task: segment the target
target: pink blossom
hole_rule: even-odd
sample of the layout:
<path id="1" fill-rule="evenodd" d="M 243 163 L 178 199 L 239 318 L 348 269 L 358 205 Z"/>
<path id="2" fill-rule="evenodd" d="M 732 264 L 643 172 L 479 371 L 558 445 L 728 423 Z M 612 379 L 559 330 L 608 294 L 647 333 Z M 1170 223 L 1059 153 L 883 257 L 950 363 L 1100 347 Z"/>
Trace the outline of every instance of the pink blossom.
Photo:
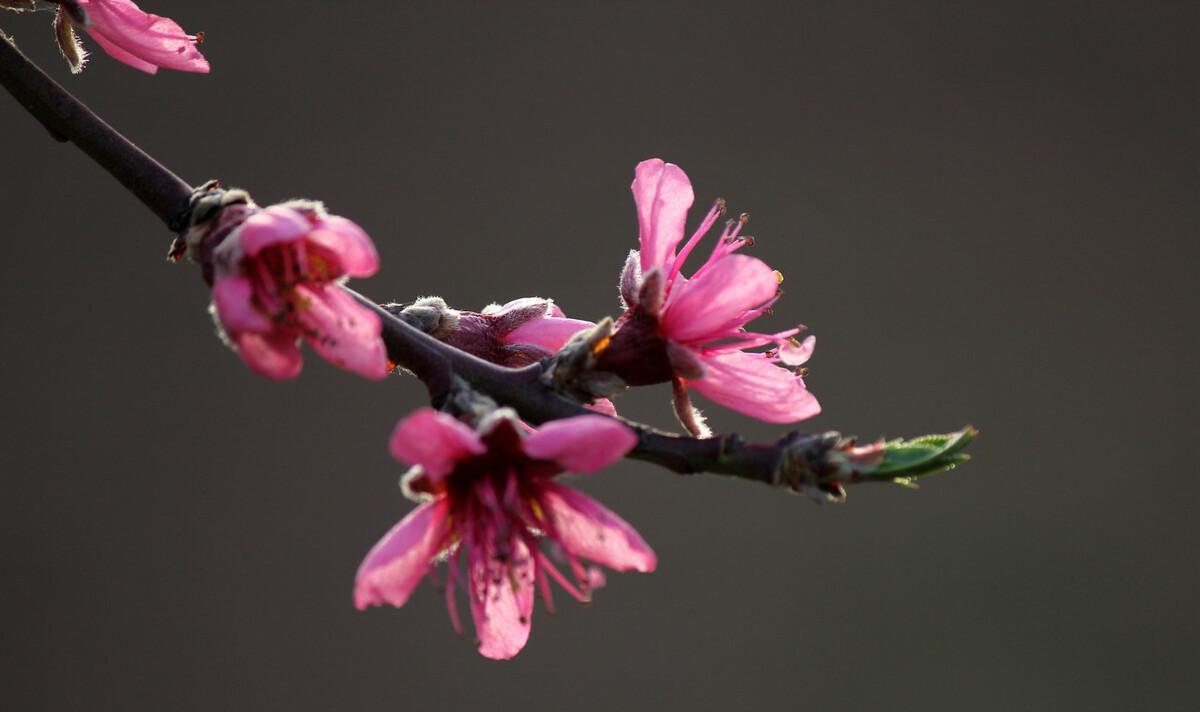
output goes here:
<path id="1" fill-rule="evenodd" d="M 73 5 L 82 11 L 84 29 L 110 56 L 139 70 L 153 74 L 161 67 L 188 72 L 208 73 L 211 67 L 196 47 L 200 38 L 185 33 L 174 20 L 143 12 L 132 0 L 77 0 Z"/>
<path id="2" fill-rule="evenodd" d="M 262 209 L 254 209 L 212 252 L 214 314 L 228 339 L 251 369 L 268 378 L 279 380 L 297 377 L 303 365 L 298 340 L 305 339 L 320 355 L 336 365 L 371 379 L 384 378 L 390 369 L 381 336 L 382 326 L 379 316 L 356 302 L 339 284 L 345 277 L 368 277 L 378 270 L 378 257 L 372 241 L 358 225 L 344 218 L 327 214 L 319 203 L 295 201 Z"/>
<path id="3" fill-rule="evenodd" d="M 536 430 L 527 429 L 508 409 L 495 410 L 474 429 L 445 414 L 423 407 L 399 423 L 389 444 L 394 457 L 413 466 L 403 481 L 410 496 L 423 501 L 375 545 L 357 571 L 354 595 L 357 608 L 388 604 L 401 607 L 437 562 L 447 562 L 446 601 L 453 627 L 461 633 L 454 587 L 465 587 L 481 655 L 497 659 L 511 658 L 522 649 L 529 637 L 535 586 L 551 611 L 551 578 L 578 600 L 589 601 L 591 591 L 604 580 L 601 572 L 584 561 L 618 570 L 654 571 L 657 557 L 631 526 L 590 498 L 552 479 L 564 470 L 591 473 L 621 459 L 635 445 L 635 435 L 615 420 L 590 414 L 552 422 Z M 569 573 L 563 573 L 550 559 L 556 552 L 565 560 Z M 465 580 L 459 564 L 465 559 Z"/>
<path id="4" fill-rule="evenodd" d="M 724 201 L 717 201 L 682 248 L 687 213 L 693 202 L 692 185 L 681 168 L 654 158 L 637 165 L 632 189 L 638 213 L 640 250 L 631 253 L 622 277 L 621 292 L 627 308 L 616 324 L 612 340 L 598 356 L 596 368 L 618 374 L 627 384 L 636 385 L 673 381 L 696 390 L 717 403 L 768 422 L 787 423 L 817 415 L 821 407 L 794 369 L 808 360 L 816 340 L 811 336 L 799 343 L 793 338 L 802 328 L 773 333 L 748 332 L 745 325 L 767 311 L 777 300 L 782 277 L 759 259 L 736 252 L 750 241 L 740 234 L 747 217 L 727 222 L 707 260 L 687 278 L 682 272 L 683 263 L 724 212 Z M 766 352 L 750 351 L 760 347 L 772 347 Z"/>

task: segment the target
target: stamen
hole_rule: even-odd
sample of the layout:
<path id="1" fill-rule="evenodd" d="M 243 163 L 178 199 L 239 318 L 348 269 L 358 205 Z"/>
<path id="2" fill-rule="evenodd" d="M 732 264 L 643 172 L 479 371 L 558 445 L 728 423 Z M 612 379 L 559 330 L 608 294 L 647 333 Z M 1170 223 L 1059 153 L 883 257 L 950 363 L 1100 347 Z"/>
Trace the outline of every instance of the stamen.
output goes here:
<path id="1" fill-rule="evenodd" d="M 587 592 L 590 601 L 590 593 L 588 590 L 588 578 L 585 569 L 577 557 L 565 549 L 563 549 L 563 553 L 575 577 L 581 591 Z"/>
<path id="2" fill-rule="evenodd" d="M 571 595 L 582 603 L 590 603 L 590 597 L 581 592 L 554 567 L 540 550 L 536 555 L 536 560 L 540 568 L 543 567 L 546 572 L 552 577 Z"/>
<path id="3" fill-rule="evenodd" d="M 283 268 L 283 276 L 285 285 L 291 286 L 298 282 L 293 251 L 283 246 L 279 251 L 281 255 L 281 259 Z"/>
<path id="4" fill-rule="evenodd" d="M 551 614 L 555 613 L 552 591 L 549 580 L 542 568 L 538 565 L 536 576 L 538 587 L 547 613 Z"/>
<path id="5" fill-rule="evenodd" d="M 457 567 L 457 555 L 448 565 L 450 572 L 447 576 L 445 592 L 445 598 L 448 612 L 452 626 L 456 634 L 462 635 L 463 631 L 456 600 L 454 595 L 455 591 L 455 583 L 458 576 Z"/>
<path id="6" fill-rule="evenodd" d="M 685 261 L 691 252 L 720 216 L 725 214 L 726 208 L 725 199 L 717 198 L 707 215 L 687 242 L 675 257 L 668 275 L 667 284 L 669 285 L 679 273 Z"/>
<path id="7" fill-rule="evenodd" d="M 505 508 L 512 511 L 516 511 L 519 506 L 519 501 L 518 478 L 515 472 L 510 467 L 505 484 L 505 489 L 503 497 Z"/>
<path id="8" fill-rule="evenodd" d="M 314 276 L 310 273 L 307 249 L 303 240 L 295 242 L 295 256 L 299 272 L 298 278 L 303 281 L 309 281 L 314 279 Z"/>

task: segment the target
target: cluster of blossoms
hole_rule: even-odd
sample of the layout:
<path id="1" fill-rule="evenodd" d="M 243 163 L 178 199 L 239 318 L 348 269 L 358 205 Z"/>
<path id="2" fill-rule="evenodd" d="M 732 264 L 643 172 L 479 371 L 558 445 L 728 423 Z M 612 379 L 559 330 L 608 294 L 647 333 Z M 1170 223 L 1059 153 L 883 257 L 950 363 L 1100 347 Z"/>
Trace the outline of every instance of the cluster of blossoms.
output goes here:
<path id="1" fill-rule="evenodd" d="M 405 605 L 421 580 L 440 564 L 446 564 L 445 597 L 453 628 L 462 632 L 455 592 L 465 590 L 480 653 L 490 658 L 511 658 L 527 643 L 536 593 L 552 608 L 551 580 L 582 602 L 605 580 L 597 564 L 617 571 L 653 571 L 656 556 L 632 527 L 596 502 L 554 480 L 561 472 L 592 473 L 624 457 L 638 441 L 633 432 L 615 418 L 591 415 L 553 421 L 535 430 L 493 403 L 488 407 L 453 408 L 459 417 L 425 408 L 400 421 L 390 441 L 391 455 L 412 467 L 402 480 L 404 494 L 420 503 L 369 552 L 355 579 L 356 606 Z M 637 165 L 633 189 L 640 226 L 639 249 L 630 254 L 620 280 L 624 314 L 600 324 L 569 318 L 550 299 L 522 298 L 474 312 L 453 309 L 437 296 L 382 307 L 403 321 L 463 351 L 508 368 L 537 364 L 570 372 L 574 385 L 564 391 L 582 397 L 594 411 L 615 415 L 609 396 L 628 386 L 672 382 L 680 421 L 694 433 L 703 433 L 702 423 L 686 394 L 691 388 L 720 404 L 770 422 L 792 422 L 817 414 L 819 406 L 796 370 L 812 353 L 813 339 L 796 340 L 800 327 L 773 333 L 748 332 L 746 324 L 765 313 L 779 298 L 780 275 L 758 259 L 736 253 L 751 241 L 740 233 L 746 218 L 728 222 L 707 259 L 687 277 L 683 263 L 725 210 L 718 200 L 682 248 L 686 214 L 694 198 L 684 171 L 655 158 Z M 194 203 L 191 226 L 174 252 L 201 263 L 212 286 L 213 313 L 226 340 L 253 370 L 272 379 L 294 378 L 301 370 L 300 340 L 336 365 L 369 378 L 383 378 L 391 369 L 382 340 L 380 317 L 341 288 L 345 278 L 371 276 L 378 268 L 377 252 L 364 231 L 349 220 L 328 214 L 320 204 L 296 200 L 260 209 L 241 191 L 205 190 Z"/>
<path id="2" fill-rule="evenodd" d="M 693 391 L 722 406 L 770 423 L 793 423 L 821 412 L 803 379 L 816 341 L 800 326 L 774 331 L 749 328 L 780 300 L 783 275 L 742 251 L 754 241 L 743 232 L 748 216 L 726 221 L 705 259 L 688 271 L 685 264 L 726 212 L 719 198 L 685 241 L 687 216 L 694 200 L 692 185 L 681 168 L 654 158 L 637 165 L 632 188 L 638 222 L 638 249 L 630 251 L 619 279 L 622 314 L 595 323 L 569 317 L 550 299 L 527 297 L 473 311 L 455 310 L 438 297 L 423 297 L 411 303 L 378 305 L 346 289 L 348 279 L 374 276 L 381 262 L 372 240 L 357 223 L 329 213 L 319 202 L 295 200 L 259 208 L 245 191 L 222 189 L 215 181 L 194 190 L 185 211 L 187 186 L 154 163 L 155 174 L 175 190 L 148 179 L 159 216 L 180 233 L 168 255 L 174 262 L 188 256 L 211 287 L 211 311 L 219 334 L 253 372 L 273 380 L 295 379 L 303 369 L 302 343 L 341 368 L 376 381 L 410 366 L 425 380 L 441 409 L 422 408 L 399 421 L 389 443 L 392 456 L 409 466 L 400 489 L 418 505 L 372 548 L 357 571 L 352 594 L 357 608 L 405 605 L 421 581 L 445 564 L 444 593 L 452 627 L 462 633 L 456 591 L 465 591 L 481 655 L 509 659 L 527 644 L 536 597 L 553 611 L 552 581 L 582 602 L 606 581 L 601 566 L 616 571 L 653 572 L 658 558 L 636 530 L 614 513 L 556 479 L 563 473 L 594 473 L 635 452 L 684 473 L 709 468 L 808 493 L 823 502 L 844 499 L 842 484 L 874 479 L 909 484 L 914 477 L 955 467 L 975 430 L 860 446 L 837 433 L 789 434 L 772 446 L 746 445 L 734 436 L 709 439 L 703 417 L 690 400 Z M 206 74 L 210 67 L 196 47 L 203 35 L 187 35 L 174 21 L 144 12 L 130 0 L 0 0 L 0 7 L 18 11 L 54 9 L 57 40 L 73 71 L 81 69 L 86 55 L 74 30 L 79 26 L 113 58 L 151 74 L 161 67 Z M 678 421 L 695 439 L 668 436 L 618 418 L 611 399 L 630 387 L 670 383 Z M 466 385 L 460 375 L 539 420 L 556 417 L 535 428 Z M 6 61 L 19 52 L 2 44 Z"/>
<path id="3" fill-rule="evenodd" d="M 510 410 L 468 390 L 468 407 L 451 399 L 448 413 L 424 407 L 401 420 L 389 441 L 392 456 L 411 467 L 402 479 L 403 492 L 419 504 L 367 553 L 354 581 L 355 606 L 405 605 L 422 579 L 444 563 L 446 603 L 454 630 L 462 632 L 455 590 L 465 591 L 481 655 L 509 659 L 526 645 L 536 596 L 552 611 L 552 580 L 581 602 L 605 581 L 602 570 L 651 572 L 657 557 L 638 533 L 617 515 L 556 479 L 565 472 L 593 473 L 623 458 L 639 441 L 633 430 L 616 418 L 610 397 L 631 386 L 671 383 L 679 421 L 695 436 L 708 434 L 688 394 L 691 389 L 721 405 L 771 423 L 795 422 L 818 414 L 820 407 L 801 379 L 815 340 L 796 340 L 803 327 L 762 334 L 746 327 L 778 301 L 782 276 L 760 260 L 738 252 L 752 241 L 741 233 L 747 217 L 727 221 L 706 259 L 687 276 L 683 265 L 726 211 L 718 199 L 686 242 L 685 223 L 694 198 L 690 182 L 680 167 L 653 158 L 637 165 L 633 184 L 640 243 L 629 255 L 620 278 L 622 315 L 596 323 L 570 318 L 550 299 L 522 298 L 474 312 L 453 309 L 437 296 L 382 307 L 383 311 L 460 350 L 504 367 L 541 366 L 545 380 L 597 412 L 529 427 Z M 294 379 L 302 370 L 301 341 L 334 365 L 370 379 L 382 379 L 397 368 L 388 358 L 380 312 L 343 288 L 346 280 L 376 274 L 380 259 L 368 234 L 352 220 L 329 214 L 319 202 L 295 200 L 261 208 L 244 192 L 208 184 L 195 192 L 188 224 L 169 256 L 196 261 L 212 289 L 212 312 L 221 336 L 254 372 L 274 380 Z M 143 12 L 130 0 L 54 1 L 59 46 L 76 72 L 86 56 L 73 30 L 81 26 L 110 56 L 150 74 L 160 67 L 206 73 L 210 66 L 195 47 L 202 37 L 187 35 L 174 21 Z M 40 10 L 34 0 L 0 0 L 0 8 Z"/>
<path id="4" fill-rule="evenodd" d="M 402 480 L 404 494 L 420 503 L 369 552 L 355 579 L 355 605 L 405 605 L 421 580 L 440 564 L 446 564 L 445 593 L 452 626 L 461 632 L 455 589 L 465 590 L 481 655 L 510 658 L 527 643 L 536 593 L 552 608 L 551 580 L 582 602 L 605 580 L 598 565 L 617 571 L 653 571 L 656 556 L 632 527 L 599 504 L 555 480 L 563 472 L 592 473 L 624 457 L 638 440 L 617 418 L 609 397 L 629 386 L 672 383 L 679 420 L 694 434 L 704 434 L 703 423 L 686 394 L 690 388 L 720 404 L 770 422 L 794 422 L 820 412 L 797 369 L 812 354 L 813 337 L 797 342 L 799 327 L 773 333 L 752 332 L 745 327 L 777 302 L 781 276 L 758 259 L 737 253 L 751 241 L 740 233 L 747 219 L 728 221 L 706 260 L 686 277 L 683 264 L 724 212 L 724 201 L 716 201 L 689 240 L 683 241 L 686 216 L 694 198 L 689 180 L 679 167 L 654 159 L 637 165 L 633 187 L 639 225 L 639 250 L 632 250 L 620 279 L 623 314 L 597 323 L 567 317 L 551 299 L 522 298 L 474 312 L 453 309 L 438 297 L 423 297 L 409 304 L 384 305 L 383 310 L 439 340 L 488 361 L 513 369 L 538 363 L 560 383 L 565 372 L 571 382 L 563 390 L 602 414 L 555 420 L 535 430 L 495 404 L 467 408 L 450 406 L 455 415 L 423 408 L 399 422 L 389 444 L 394 457 L 412 467 Z M 377 252 L 363 228 L 311 201 L 291 201 L 260 209 L 244 192 L 207 186 L 196 192 L 190 225 L 171 253 L 198 262 L 212 288 L 212 312 L 222 335 L 253 371 L 274 380 L 295 378 L 302 369 L 301 340 L 333 364 L 373 380 L 393 371 L 383 342 L 381 317 L 342 288 L 347 278 L 372 276 L 380 266 Z"/>

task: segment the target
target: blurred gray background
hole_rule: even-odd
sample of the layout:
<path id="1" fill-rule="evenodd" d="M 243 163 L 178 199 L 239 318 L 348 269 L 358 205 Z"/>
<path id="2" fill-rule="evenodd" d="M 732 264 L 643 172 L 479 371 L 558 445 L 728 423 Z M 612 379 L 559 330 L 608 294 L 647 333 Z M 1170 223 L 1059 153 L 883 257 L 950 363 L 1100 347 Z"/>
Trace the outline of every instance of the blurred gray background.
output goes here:
<path id="1" fill-rule="evenodd" d="M 718 195 L 752 216 L 753 251 L 788 278 L 773 325 L 808 324 L 819 342 L 809 381 L 826 411 L 801 427 L 892 436 L 979 426 L 973 463 L 920 489 L 860 487 L 838 508 L 714 476 L 684 478 L 632 461 L 579 484 L 637 526 L 661 557 L 654 575 L 614 575 L 589 608 L 560 597 L 557 616 L 536 612 L 531 644 L 511 663 L 485 661 L 451 631 L 440 594 L 426 585 L 403 610 L 355 611 L 350 583 L 362 555 L 408 508 L 384 443 L 397 418 L 426 401 L 415 380 L 371 384 L 308 356 L 302 379 L 282 385 L 256 378 L 212 336 L 205 288 L 193 267 L 163 262 L 170 234 L 73 146 L 57 144 L 7 96 L 0 96 L 3 382 L 0 410 L 3 708 L 26 710 L 733 710 L 1193 710 L 1197 705 L 1196 419 L 1198 164 L 1196 2 L 384 3 L 299 2 L 197 3 L 144 0 L 143 6 L 205 33 L 213 74 L 144 76 L 98 51 L 82 76 L 70 76 L 52 44 L 48 15 L 0 15 L 0 27 L 73 92 L 186 179 L 246 186 L 263 204 L 296 196 L 320 198 L 374 235 L 385 269 L 357 287 L 383 301 L 434 293 L 465 309 L 525 295 L 554 296 L 570 315 L 593 319 L 616 312 L 616 275 L 637 234 L 629 184 L 636 161 L 658 155 L 688 170 L 701 208 Z M 667 393 L 651 388 L 619 402 L 626 414 L 671 426 Z M 713 425 L 764 440 L 783 431 L 712 408 Z"/>

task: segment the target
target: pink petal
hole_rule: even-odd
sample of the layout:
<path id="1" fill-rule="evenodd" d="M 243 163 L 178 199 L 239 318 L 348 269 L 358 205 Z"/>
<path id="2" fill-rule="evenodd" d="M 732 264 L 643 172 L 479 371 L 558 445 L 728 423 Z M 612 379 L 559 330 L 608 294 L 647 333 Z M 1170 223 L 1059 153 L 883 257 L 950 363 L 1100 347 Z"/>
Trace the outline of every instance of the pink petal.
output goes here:
<path id="1" fill-rule="evenodd" d="M 482 454 L 487 449 L 474 431 L 463 423 L 449 415 L 426 407 L 417 410 L 401 421 L 396 427 L 389 442 L 389 449 L 392 456 L 404 463 L 421 466 L 429 477 L 436 481 L 450 472 L 457 461 L 469 456 Z"/>
<path id="2" fill-rule="evenodd" d="M 169 68 L 184 71 L 205 73 L 209 71 L 208 63 L 182 28 L 171 19 L 143 12 L 131 0 L 80 0 L 79 4 L 88 15 L 90 22 L 84 29 L 108 52 L 119 60 L 151 73 L 144 65 Z M 136 57 L 137 63 L 128 60 Z M 118 53 L 111 51 L 120 48 Z"/>
<path id="3" fill-rule="evenodd" d="M 662 332 L 674 341 L 694 342 L 723 337 L 744 323 L 748 312 L 773 298 L 778 290 L 778 279 L 774 271 L 759 259 L 737 254 L 724 257 L 701 275 L 684 283 L 676 282 L 669 302 L 661 318 Z"/>
<path id="4" fill-rule="evenodd" d="M 115 44 L 99 32 L 94 32 L 89 28 L 85 27 L 92 39 L 109 55 L 113 58 L 134 68 L 149 74 L 156 74 L 159 68 L 158 66 L 139 58 Z"/>
<path id="5" fill-rule="evenodd" d="M 251 257 L 256 255 L 265 248 L 282 243 L 293 242 L 302 238 L 313 229 L 312 225 L 304 215 L 294 209 L 280 206 L 272 206 L 254 213 L 244 221 L 235 234 L 242 247 L 244 255 Z"/>
<path id="6" fill-rule="evenodd" d="M 213 285 L 212 297 L 217 317 L 227 333 L 253 332 L 264 333 L 271 331 L 273 327 L 272 322 L 252 304 L 253 288 L 251 281 L 247 277 L 230 276 L 216 279 Z"/>
<path id="7" fill-rule="evenodd" d="M 242 332 L 229 334 L 244 362 L 256 373 L 273 380 L 288 380 L 297 377 L 301 371 L 303 363 L 296 336 L 285 329 L 267 333 Z"/>
<path id="8" fill-rule="evenodd" d="M 376 273 L 379 267 L 379 258 L 373 242 L 363 229 L 348 219 L 338 216 L 326 216 L 320 220 L 306 238 L 308 242 L 333 254 L 341 267 L 341 274 L 359 278 L 368 277 Z"/>
<path id="9" fill-rule="evenodd" d="M 552 535 L 564 549 L 572 554 L 619 571 L 635 570 L 641 572 L 652 572 L 657 566 L 656 555 L 632 526 L 591 498 L 570 488 L 548 481 L 543 486 L 540 501 L 548 515 L 553 527 Z"/>
<path id="10" fill-rule="evenodd" d="M 369 552 L 360 566 L 356 575 L 354 595 L 355 605 L 360 611 L 372 605 L 390 604 L 397 607 L 404 605 L 429 569 L 431 560 L 438 554 L 446 536 L 446 521 L 449 510 L 448 499 L 441 498 L 420 505 L 390 530 Z"/>
<path id="11" fill-rule="evenodd" d="M 618 413 L 612 401 L 608 399 L 597 399 L 590 404 L 585 405 L 584 407 L 595 412 L 605 415 L 616 417 Z"/>
<path id="12" fill-rule="evenodd" d="M 485 546 L 472 547 L 468 554 L 469 596 L 480 654 L 491 659 L 510 659 L 524 647 L 530 634 L 534 597 L 534 567 L 530 550 L 519 537 L 511 541 L 510 571 L 498 571 L 494 548 L 490 542 Z"/>
<path id="13" fill-rule="evenodd" d="M 683 237 L 687 212 L 694 200 L 693 190 L 688 178 L 682 169 L 673 164 L 665 163 L 660 159 L 649 159 L 638 164 L 632 186 L 639 222 L 640 261 L 643 274 L 656 266 L 661 266 L 666 273 L 674 256 L 674 250 Z"/>
<path id="14" fill-rule="evenodd" d="M 817 415 L 821 409 L 817 400 L 805 387 L 803 380 L 786 369 L 773 364 L 765 355 L 735 351 L 703 356 L 705 374 L 701 379 L 687 381 L 687 385 L 717 403 L 750 416 L 772 423 L 791 423 Z"/>
<path id="15" fill-rule="evenodd" d="M 587 321 L 558 317 L 546 317 L 529 321 L 509 333 L 503 335 L 499 338 L 503 343 L 510 344 L 520 343 L 538 346 L 551 352 L 557 352 L 573 336 L 580 331 L 592 328 L 594 324 Z"/>
<path id="16" fill-rule="evenodd" d="M 585 473 L 595 472 L 623 458 L 637 444 L 637 438 L 633 431 L 616 420 L 596 415 L 584 415 L 549 422 L 522 440 L 522 449 L 532 458 L 557 462 L 569 471 Z"/>
<path id="17" fill-rule="evenodd" d="M 388 359 L 382 339 L 382 323 L 375 313 L 358 303 L 335 283 L 316 286 L 297 286 L 292 289 L 299 302 L 295 312 L 296 318 L 306 327 L 305 338 L 320 355 L 335 365 L 371 379 L 382 379 L 388 375 Z"/>

